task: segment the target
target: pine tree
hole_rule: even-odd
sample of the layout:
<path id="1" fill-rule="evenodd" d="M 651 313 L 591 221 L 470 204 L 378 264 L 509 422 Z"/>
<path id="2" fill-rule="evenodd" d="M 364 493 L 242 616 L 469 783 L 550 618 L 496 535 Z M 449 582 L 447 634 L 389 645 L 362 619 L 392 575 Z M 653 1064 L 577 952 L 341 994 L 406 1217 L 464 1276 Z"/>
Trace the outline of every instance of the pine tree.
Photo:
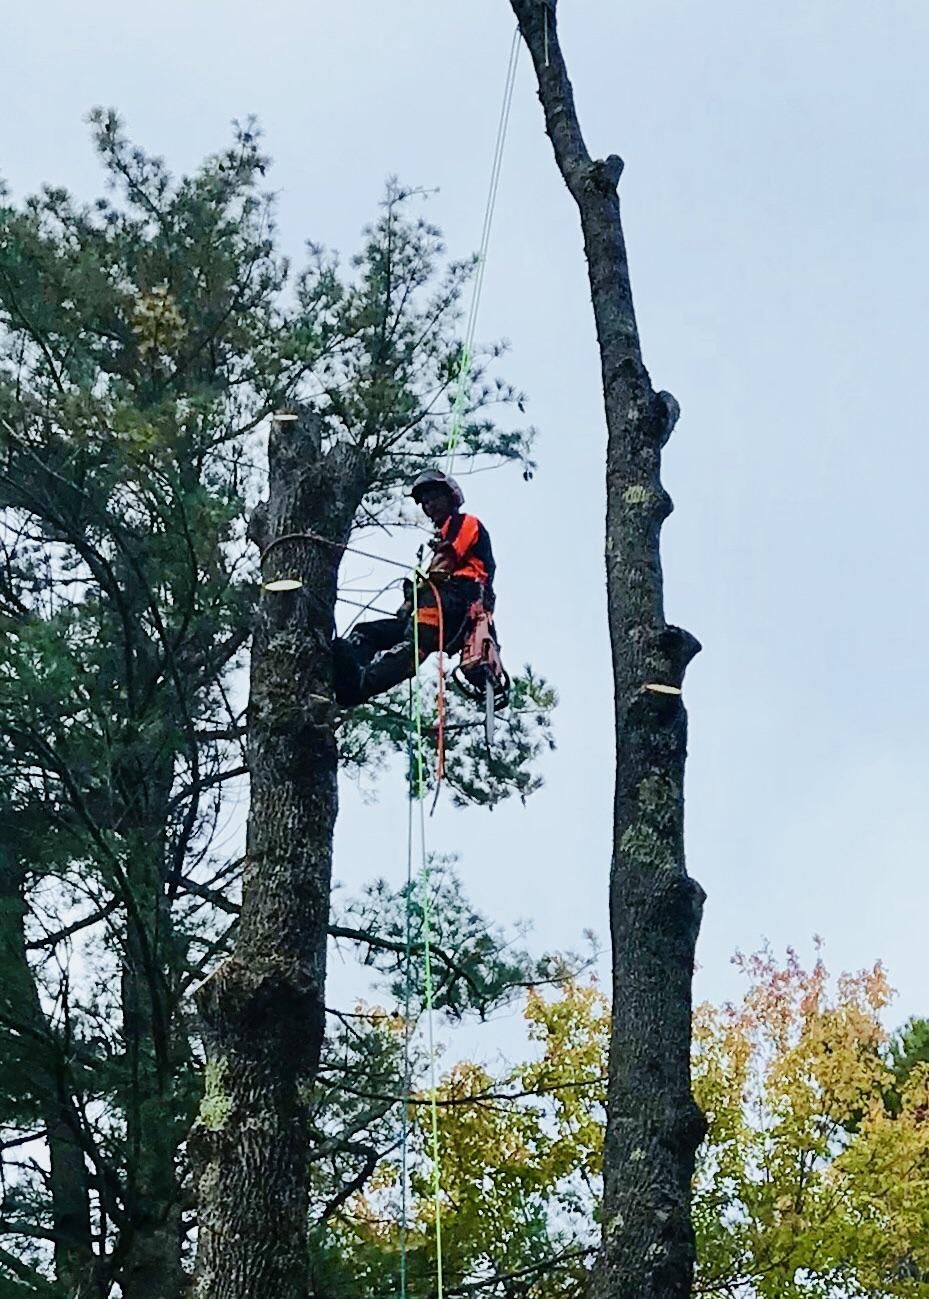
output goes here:
<path id="1" fill-rule="evenodd" d="M 261 435 L 270 416 L 299 400 L 329 450 L 370 428 L 388 443 L 348 526 L 395 520 L 400 482 L 441 443 L 445 418 L 408 404 L 423 398 L 413 375 L 431 373 L 446 395 L 460 346 L 454 336 L 455 305 L 471 263 L 451 263 L 443 280 L 441 240 L 395 187 L 348 273 L 318 250 L 295 284 L 275 245 L 272 202 L 261 190 L 267 166 L 254 126 L 238 127 L 231 147 L 183 178 L 130 144 L 113 113 L 94 114 L 94 137 L 112 192 L 89 207 L 54 187 L 23 203 L 0 206 L 0 682 L 0 1116 L 4 1131 L 0 1269 L 28 1293 L 108 1296 L 116 1284 L 135 1298 L 177 1299 L 187 1286 L 197 1211 L 185 1143 L 192 1124 L 216 1124 L 215 1065 L 205 1068 L 192 994 L 250 922 L 238 899 L 245 862 L 230 851 L 229 800 L 241 791 L 248 765 L 241 681 L 245 655 L 258 616 L 256 660 L 261 664 L 269 631 L 246 527 L 266 480 Z M 489 798 L 532 791 L 531 760 L 548 739 L 551 692 L 529 676 L 491 769 L 485 754 L 463 761 L 458 796 Z M 391 702 L 327 722 L 326 760 L 354 767 L 406 749 L 406 732 Z M 507 993 L 513 969 L 465 940 L 447 953 L 448 1009 L 483 1008 Z M 362 899 L 344 915 L 320 914 L 319 952 L 328 928 L 388 970 L 397 957 L 392 902 L 376 922 Z M 465 434 L 467 450 L 518 459 L 528 453 L 526 434 L 495 429 L 487 408 L 516 394 L 478 375 Z M 326 1150 L 350 1152 L 334 1101 L 332 1114 L 315 1109 L 300 1158 L 320 1157 L 313 1133 L 326 1130 Z M 401 283 L 422 305 L 392 313 Z M 387 321 L 398 334 L 375 354 L 372 342 Z M 294 425 L 277 425 L 271 475 L 279 471 L 278 443 Z M 419 348 L 416 334 L 430 310 L 439 312 Z M 470 734 L 452 733 L 449 742 L 469 754 Z M 335 1040 L 325 1068 L 333 1070 L 342 1045 Z"/>

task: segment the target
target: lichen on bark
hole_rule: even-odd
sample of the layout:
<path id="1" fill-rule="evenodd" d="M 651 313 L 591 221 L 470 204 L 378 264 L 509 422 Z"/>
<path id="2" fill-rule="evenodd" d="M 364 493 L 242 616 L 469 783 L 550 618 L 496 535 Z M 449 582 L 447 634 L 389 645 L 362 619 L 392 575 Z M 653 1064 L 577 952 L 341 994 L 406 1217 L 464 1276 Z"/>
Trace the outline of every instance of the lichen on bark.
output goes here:
<path id="1" fill-rule="evenodd" d="M 613 852 L 609 896 L 613 957 L 613 1016 L 607 1096 L 602 1243 L 590 1290 L 594 1299 L 687 1299 L 692 1289 L 695 1255 L 689 1189 L 704 1124 L 690 1088 L 690 1021 L 694 954 L 704 894 L 685 869 L 683 827 L 687 721 L 681 691 L 687 665 L 701 647 L 691 634 L 665 621 L 660 546 L 661 528 L 673 505 L 660 479 L 661 452 L 677 420 L 680 408 L 669 392 L 655 392 L 643 362 L 634 309 L 617 185 L 624 166 L 615 154 L 601 161 L 591 158 L 583 138 L 558 34 L 557 0 L 509 0 L 534 65 L 547 131 L 563 179 L 579 210 L 599 348 L 607 432 L 605 561 L 613 671 L 617 749 Z"/>
<path id="2" fill-rule="evenodd" d="M 219 1132 L 226 1126 L 233 1109 L 233 1100 L 224 1090 L 224 1080 L 228 1071 L 228 1063 L 225 1057 L 220 1056 L 215 1059 L 207 1059 L 204 1071 L 204 1090 L 198 1113 L 198 1123 L 211 1132 Z"/>

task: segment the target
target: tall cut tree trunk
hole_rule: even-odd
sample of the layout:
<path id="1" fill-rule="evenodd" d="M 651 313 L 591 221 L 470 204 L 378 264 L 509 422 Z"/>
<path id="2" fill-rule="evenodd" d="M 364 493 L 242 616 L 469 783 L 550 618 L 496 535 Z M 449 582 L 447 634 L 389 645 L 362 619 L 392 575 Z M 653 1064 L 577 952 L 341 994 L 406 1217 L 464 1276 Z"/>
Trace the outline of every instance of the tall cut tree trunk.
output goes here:
<path id="1" fill-rule="evenodd" d="M 190 1145 L 200 1194 L 197 1299 L 305 1299 L 307 1271 L 307 1098 L 317 1070 L 324 1027 L 324 990 L 333 831 L 337 809 L 337 757 L 331 687 L 332 643 L 339 549 L 291 534 L 314 532 L 344 545 L 366 484 L 363 455 L 344 445 L 323 453 L 321 421 L 305 413 L 298 422 L 276 423 L 269 444 L 269 501 L 253 518 L 250 535 L 266 553 L 264 580 L 293 576 L 303 583 L 298 591 L 262 593 L 253 640 L 248 726 L 251 794 L 242 913 L 235 951 L 197 994 L 207 1049 L 206 1091 Z"/>
<path id="2" fill-rule="evenodd" d="M 606 568 L 615 693 L 617 752 L 610 914 L 613 949 L 613 1014 L 608 1085 L 602 1244 L 592 1292 L 604 1299 L 683 1299 L 691 1293 L 695 1258 L 690 1201 L 695 1154 L 705 1128 L 692 1094 L 690 1071 L 692 974 L 704 893 L 685 871 L 683 835 L 686 716 L 680 692 L 686 667 L 700 646 L 690 633 L 665 624 L 659 530 L 673 507 L 660 479 L 660 455 L 680 412 L 672 396 L 654 391 L 641 357 L 617 192 L 622 159 L 592 160 L 583 139 L 557 32 L 557 0 L 510 0 L 533 60 L 547 129 L 560 172 L 579 209 L 599 345 L 608 434 L 607 469 Z"/>

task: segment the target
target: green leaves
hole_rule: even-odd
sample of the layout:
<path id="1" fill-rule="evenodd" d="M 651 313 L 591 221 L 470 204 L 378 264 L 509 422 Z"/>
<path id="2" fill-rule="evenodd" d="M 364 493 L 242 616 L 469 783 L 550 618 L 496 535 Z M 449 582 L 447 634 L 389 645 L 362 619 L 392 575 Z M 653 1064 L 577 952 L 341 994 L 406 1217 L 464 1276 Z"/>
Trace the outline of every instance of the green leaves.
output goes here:
<path id="1" fill-rule="evenodd" d="M 492 750 L 486 744 L 481 707 L 449 681 L 446 688 L 446 718 L 444 732 L 446 759 L 444 785 L 455 806 L 494 807 L 514 794 L 524 801 L 544 783 L 537 764 L 543 754 L 555 748 L 551 716 L 557 704 L 557 692 L 527 666 L 512 682 L 509 707 L 497 718 Z M 407 686 L 400 686 L 390 694 L 344 716 L 338 730 L 343 767 L 363 780 L 377 772 L 391 755 L 405 753 L 411 762 L 412 727 L 410 720 Z M 422 695 L 425 772 L 427 789 L 435 788 L 439 738 L 436 685 L 431 680 L 424 685 Z M 410 784 L 415 779 L 410 768 Z"/>
<path id="2" fill-rule="evenodd" d="M 545 975 L 524 950 L 518 949 L 490 919 L 474 911 L 463 893 L 461 883 L 450 861 L 435 859 L 431 862 L 427 886 L 417 875 L 410 886 L 393 887 L 385 880 L 376 880 L 358 897 L 349 901 L 333 919 L 334 932 L 352 936 L 365 950 L 364 961 L 386 977 L 390 996 L 401 1006 L 407 997 L 407 919 L 409 914 L 412 955 L 409 990 L 414 1008 L 423 1005 L 425 996 L 423 965 L 424 937 L 423 888 L 430 889 L 430 921 L 435 1007 L 458 1019 L 468 1011 L 477 1011 L 483 1018 L 490 1009 L 515 999 L 528 984 Z"/>
<path id="3" fill-rule="evenodd" d="M 474 260 L 447 261 L 440 231 L 415 211 L 425 201 L 422 193 L 405 189 L 391 181 L 377 221 L 364 229 L 362 250 L 351 260 L 352 275 L 340 276 L 338 262 L 317 247 L 311 249 L 313 260 L 298 282 L 298 297 L 305 314 L 313 315 L 325 346 L 314 372 L 320 408 L 332 417 L 333 428 L 369 449 L 377 465 L 366 504 L 377 514 L 394 501 L 394 493 L 420 470 L 444 456 L 450 438 L 463 347 L 457 333 L 463 291 L 475 269 Z M 487 371 L 503 348 L 496 345 L 478 352 L 472 360 L 458 449 L 467 467 L 479 460 L 527 460 L 532 430 L 500 429 L 492 415 L 521 401 L 521 393 Z"/>

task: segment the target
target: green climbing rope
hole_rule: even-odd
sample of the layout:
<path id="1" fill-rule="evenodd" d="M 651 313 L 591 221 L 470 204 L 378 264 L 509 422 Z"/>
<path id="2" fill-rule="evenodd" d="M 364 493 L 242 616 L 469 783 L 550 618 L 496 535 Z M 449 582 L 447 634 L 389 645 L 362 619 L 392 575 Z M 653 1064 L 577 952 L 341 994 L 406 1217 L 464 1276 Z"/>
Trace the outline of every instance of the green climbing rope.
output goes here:
<path id="1" fill-rule="evenodd" d="M 478 313 L 483 287 L 509 121 L 513 97 L 520 45 L 520 35 L 518 27 L 514 32 L 510 53 L 501 112 L 498 127 L 490 181 L 463 348 L 456 376 L 456 393 L 451 416 L 449 438 L 447 448 L 447 472 L 451 475 L 462 430 L 465 407 L 469 392 L 469 382 L 473 359 Z"/>
<path id="2" fill-rule="evenodd" d="M 406 1299 L 408 1286 L 407 1263 L 408 1201 L 409 1170 L 408 1165 L 408 1144 L 412 1079 L 411 1056 L 412 963 L 412 923 L 414 798 L 412 785 L 415 755 L 412 724 L 408 732 L 408 779 L 410 783 L 408 804 L 405 945 L 404 961 L 405 975 L 403 1058 L 404 1062 L 403 1093 L 404 1098 L 401 1127 L 401 1212 L 400 1235 L 400 1285 L 401 1299 Z M 409 714 L 411 721 L 414 715 L 414 689 L 412 680 L 409 689 Z"/>
<path id="3" fill-rule="evenodd" d="M 427 1040 L 430 1065 L 430 1150 L 433 1168 L 432 1184 L 435 1217 L 436 1273 L 436 1299 L 443 1299 L 443 1269 L 441 1219 L 441 1162 L 439 1138 L 434 1029 L 434 992 L 431 951 L 431 900 L 428 853 L 426 839 L 425 796 L 426 792 L 419 626 L 419 571 L 415 569 L 412 575 L 413 599 L 413 648 L 416 670 L 410 693 L 412 751 L 408 778 L 410 783 L 408 834 L 406 927 L 405 949 L 407 966 L 405 1003 L 404 1082 L 405 1096 L 401 1151 L 401 1299 L 407 1299 L 408 1285 L 407 1235 L 408 1227 L 408 1146 L 411 1079 L 410 1031 L 412 969 L 412 923 L 415 905 L 413 885 L 413 805 L 418 803 L 420 848 L 419 897 L 422 914 L 422 939 L 424 954 L 424 996 L 427 1025 Z"/>
<path id="4" fill-rule="evenodd" d="M 419 615 L 419 570 L 412 574 L 413 598 L 413 648 L 416 670 L 410 689 L 409 794 L 405 956 L 406 966 L 404 1052 L 404 1103 L 401 1134 L 401 1185 L 400 1276 L 401 1299 L 408 1299 L 409 1135 L 412 1079 L 411 1060 L 412 963 L 413 959 L 412 925 L 416 901 L 413 885 L 414 831 L 414 804 L 418 804 L 420 852 L 418 891 L 422 917 L 422 940 L 424 959 L 424 995 L 429 1065 L 430 1151 L 432 1163 L 432 1188 L 435 1224 L 436 1274 L 435 1299 L 444 1299 L 442 1235 L 441 1168 L 434 1028 L 434 989 L 432 969 L 432 905 L 425 817 L 426 772 L 423 727 L 423 704 L 420 665 Z M 449 474 L 453 468 L 467 402 L 477 322 L 513 96 L 520 41 L 518 28 L 513 35 L 473 288 L 462 353 L 456 376 L 457 389 L 451 417 L 447 450 Z"/>

